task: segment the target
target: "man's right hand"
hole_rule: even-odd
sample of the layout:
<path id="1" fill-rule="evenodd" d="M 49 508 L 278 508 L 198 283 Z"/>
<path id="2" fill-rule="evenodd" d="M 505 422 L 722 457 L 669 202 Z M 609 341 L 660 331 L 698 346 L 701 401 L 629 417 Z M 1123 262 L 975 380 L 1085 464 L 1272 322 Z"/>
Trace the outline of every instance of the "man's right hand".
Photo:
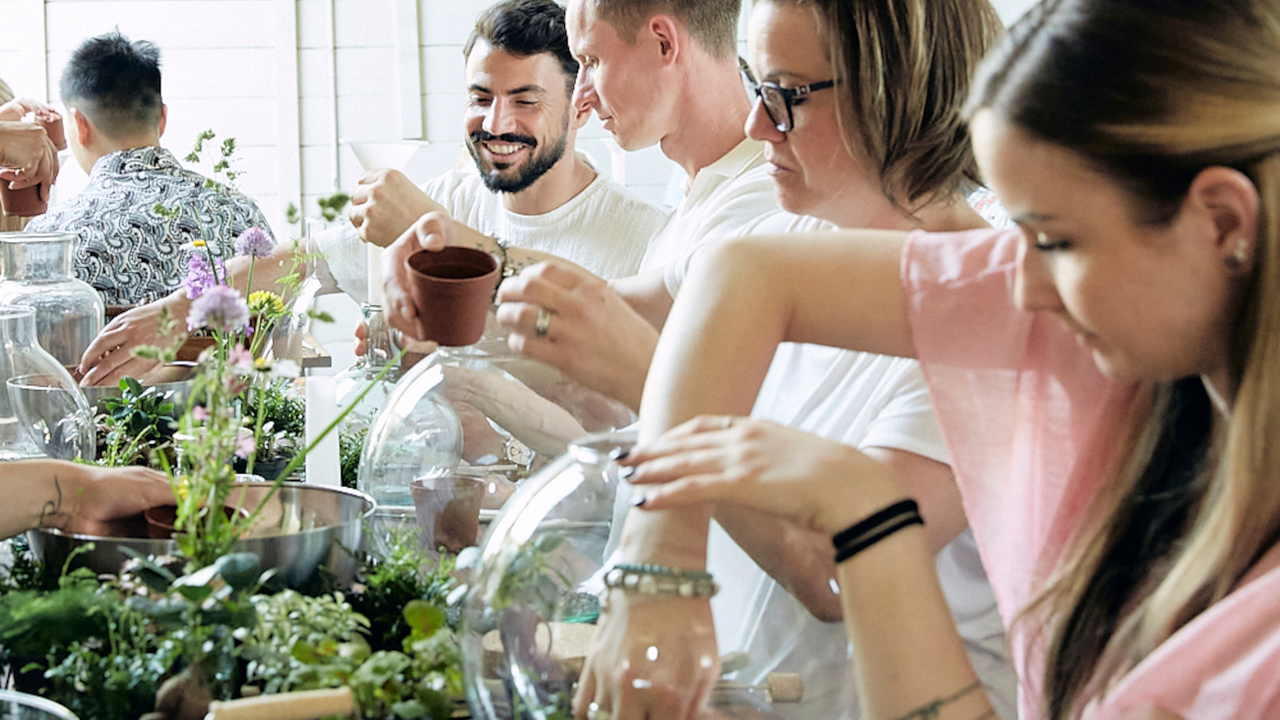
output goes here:
<path id="1" fill-rule="evenodd" d="M 41 185 L 40 195 L 43 200 L 48 201 L 51 186 L 55 182 L 59 168 L 56 149 L 43 128 L 37 124 L 18 122 L 0 122 L 0 168 L 7 168 L 0 172 L 0 179 L 11 181 L 10 189 L 20 189 L 36 185 Z"/>
<path id="2" fill-rule="evenodd" d="M 423 215 L 432 212 L 445 212 L 444 208 L 430 198 L 418 188 L 401 172 L 394 170 L 381 170 L 364 174 L 352 194 L 348 218 L 364 241 L 382 247 L 389 246 Z"/>
<path id="3" fill-rule="evenodd" d="M 120 315 L 111 321 L 85 351 L 79 369 L 83 376 L 81 384 L 87 386 L 114 383 L 124 376 L 141 378 L 158 365 L 158 361 L 134 356 L 132 350 L 137 347 L 147 345 L 168 347 L 187 335 L 186 317 L 190 304 L 181 290 L 167 297 L 135 308 Z M 174 323 L 168 334 L 161 334 L 161 321 L 167 308 Z"/>

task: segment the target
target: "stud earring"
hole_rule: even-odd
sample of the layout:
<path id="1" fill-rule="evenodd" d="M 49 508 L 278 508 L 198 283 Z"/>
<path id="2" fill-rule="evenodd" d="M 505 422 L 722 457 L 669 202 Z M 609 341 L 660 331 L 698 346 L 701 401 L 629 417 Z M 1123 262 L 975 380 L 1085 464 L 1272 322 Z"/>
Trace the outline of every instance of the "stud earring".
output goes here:
<path id="1" fill-rule="evenodd" d="M 1249 243 L 1247 238 L 1242 236 L 1237 239 L 1236 245 L 1231 255 L 1226 258 L 1226 263 L 1229 268 L 1235 270 L 1240 270 L 1246 267 L 1249 260 Z"/>

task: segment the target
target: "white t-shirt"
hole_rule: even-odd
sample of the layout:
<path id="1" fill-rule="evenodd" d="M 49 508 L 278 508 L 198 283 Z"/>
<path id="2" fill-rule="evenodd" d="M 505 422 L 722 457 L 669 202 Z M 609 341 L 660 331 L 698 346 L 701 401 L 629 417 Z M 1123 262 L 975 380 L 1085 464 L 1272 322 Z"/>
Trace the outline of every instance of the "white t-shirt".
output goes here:
<path id="1" fill-rule="evenodd" d="M 914 361 L 810 345 L 785 343 L 779 347 L 751 414 L 861 448 L 876 447 L 905 450 L 946 464 L 950 459 L 933 413 L 923 375 Z M 747 651 L 752 663 L 736 675 L 740 682 L 762 685 L 770 672 L 796 672 L 805 683 L 803 703 L 777 703 L 773 709 L 785 718 L 800 720 L 860 717 L 843 626 L 820 621 L 764 571 L 714 522 L 708 550 L 708 567 L 722 587 L 712 604 L 720 652 Z M 971 533 L 966 531 L 939 553 L 936 563 L 942 587 L 971 659 L 1001 719 L 1016 718 L 1016 680 L 1005 649 L 1003 626 Z M 732 235 L 835 230 L 835 225 L 781 211 L 760 212 L 766 201 L 757 195 L 746 206 L 755 207 L 755 216 Z M 666 265 L 665 281 L 674 298 L 693 258 L 708 246 L 706 242 L 694 242 L 679 259 Z M 762 171 L 772 209 L 777 207 L 771 180 Z M 741 176 L 737 187 L 749 187 L 754 174 L 750 170 Z"/>
<path id="2" fill-rule="evenodd" d="M 489 191 L 472 165 L 468 170 L 452 170 L 421 185 L 422 191 L 445 208 L 454 219 L 486 235 L 499 238 L 513 246 L 543 251 L 565 258 L 606 279 L 629 276 L 636 272 L 650 240 L 666 220 L 667 213 L 601 174 L 576 196 L 547 214 L 523 215 L 507 211 L 499 194 Z M 329 289 L 341 289 L 359 303 L 367 300 L 367 249 L 349 222 L 325 232 L 316 241 L 328 260 L 318 273 Z"/>

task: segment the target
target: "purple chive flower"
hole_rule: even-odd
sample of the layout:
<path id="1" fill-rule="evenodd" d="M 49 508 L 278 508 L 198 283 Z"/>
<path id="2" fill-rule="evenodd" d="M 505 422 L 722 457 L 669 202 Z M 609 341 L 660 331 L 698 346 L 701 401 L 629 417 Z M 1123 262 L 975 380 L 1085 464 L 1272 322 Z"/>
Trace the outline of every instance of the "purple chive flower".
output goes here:
<path id="1" fill-rule="evenodd" d="M 198 298 L 211 287 L 217 284 L 214 273 L 210 266 L 206 254 L 198 249 L 188 258 L 188 274 L 181 283 L 186 292 L 189 300 Z M 225 271 L 222 261 L 215 259 L 217 273 L 216 277 L 225 277 Z"/>
<path id="2" fill-rule="evenodd" d="M 234 242 L 234 251 L 237 256 L 243 256 L 250 255 L 261 258 L 270 256 L 274 249 L 273 243 L 261 228 L 255 226 L 248 229 L 239 236 Z"/>
<path id="3" fill-rule="evenodd" d="M 249 323 L 249 314 L 247 303 L 237 290 L 223 285 L 216 285 L 207 289 L 204 293 L 194 300 L 188 314 L 188 330 L 204 328 L 225 332 L 242 330 Z"/>

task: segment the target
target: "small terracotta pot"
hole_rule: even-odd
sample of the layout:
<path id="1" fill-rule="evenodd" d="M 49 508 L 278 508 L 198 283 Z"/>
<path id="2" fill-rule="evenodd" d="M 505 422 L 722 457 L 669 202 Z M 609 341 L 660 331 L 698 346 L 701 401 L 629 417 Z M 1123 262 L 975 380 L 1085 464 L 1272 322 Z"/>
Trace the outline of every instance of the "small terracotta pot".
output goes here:
<path id="1" fill-rule="evenodd" d="M 177 533 L 175 528 L 177 509 L 177 505 L 163 505 L 150 508 L 143 512 L 147 525 L 148 536 L 152 539 L 168 539 Z M 223 511 L 228 520 L 236 515 L 236 509 L 231 507 L 224 507 Z M 248 516 L 246 512 L 242 510 L 240 514 Z"/>
<path id="2" fill-rule="evenodd" d="M 5 215 L 19 217 L 33 217 L 46 213 L 49 204 L 39 196 L 42 185 L 38 185 L 16 190 L 10 189 L 8 180 L 0 180 L 0 207 Z"/>
<path id="3" fill-rule="evenodd" d="M 418 313 L 422 339 L 453 347 L 470 345 L 482 338 L 487 313 L 499 279 L 499 265 L 495 256 L 480 250 L 463 247 L 448 247 L 438 251 L 420 251 L 411 255 L 407 262 L 413 281 L 410 292 Z"/>
<path id="4" fill-rule="evenodd" d="M 467 547 L 477 545 L 479 538 L 479 516 L 487 485 L 482 479 L 453 475 L 436 478 L 413 480 L 410 484 L 417 522 L 421 532 L 422 544 L 433 550 L 443 546 L 451 552 L 458 552 Z"/>
<path id="5" fill-rule="evenodd" d="M 44 128 L 49 138 L 54 145 L 56 150 L 62 151 L 67 149 L 67 143 L 64 131 L 63 119 L 61 115 L 55 111 L 51 110 L 43 114 L 37 114 L 36 118 L 36 122 Z"/>

